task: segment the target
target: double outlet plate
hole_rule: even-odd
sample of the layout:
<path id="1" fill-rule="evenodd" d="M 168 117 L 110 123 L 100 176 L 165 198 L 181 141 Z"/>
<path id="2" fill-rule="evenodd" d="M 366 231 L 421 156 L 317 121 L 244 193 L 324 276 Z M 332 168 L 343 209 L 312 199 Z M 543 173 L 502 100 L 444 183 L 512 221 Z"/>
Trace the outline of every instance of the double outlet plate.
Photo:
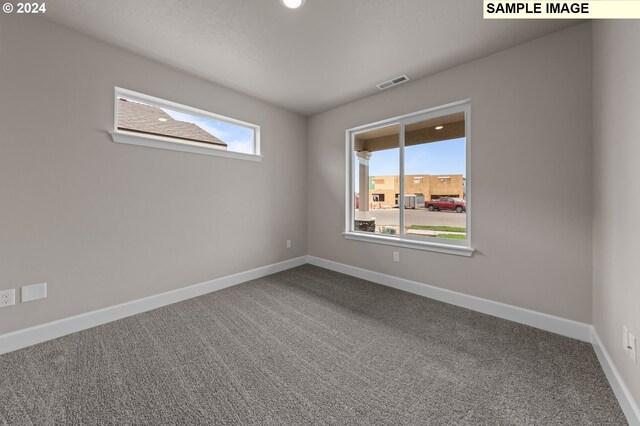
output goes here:
<path id="1" fill-rule="evenodd" d="M 21 289 L 21 302 L 23 303 L 45 298 L 47 297 L 47 283 L 34 284 L 36 285 L 23 286 Z M 15 305 L 16 301 L 16 289 L 0 290 L 0 308 L 7 307 Z"/>

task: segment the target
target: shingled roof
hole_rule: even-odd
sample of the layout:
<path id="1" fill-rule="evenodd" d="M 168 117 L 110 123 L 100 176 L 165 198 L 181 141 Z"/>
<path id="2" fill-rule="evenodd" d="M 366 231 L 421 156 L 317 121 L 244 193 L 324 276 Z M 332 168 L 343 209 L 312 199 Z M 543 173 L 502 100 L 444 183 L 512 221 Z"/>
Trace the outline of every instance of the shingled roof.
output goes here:
<path id="1" fill-rule="evenodd" d="M 163 111 L 161 108 L 120 98 L 118 101 L 118 129 L 133 132 L 174 138 L 189 141 L 210 144 L 220 149 L 227 149 L 227 144 L 195 124 L 173 119 L 170 115 Z"/>

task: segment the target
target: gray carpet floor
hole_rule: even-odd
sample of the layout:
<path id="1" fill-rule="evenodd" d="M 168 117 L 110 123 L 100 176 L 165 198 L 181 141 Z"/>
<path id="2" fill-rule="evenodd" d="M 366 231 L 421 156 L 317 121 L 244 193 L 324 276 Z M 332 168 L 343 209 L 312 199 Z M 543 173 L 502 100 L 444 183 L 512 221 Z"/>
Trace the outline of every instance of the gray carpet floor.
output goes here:
<path id="1" fill-rule="evenodd" d="M 186 424 L 333 425 L 617 425 L 627 424 L 589 344 L 588 344 L 308 265 L 0 356 L 0 425 Z"/>

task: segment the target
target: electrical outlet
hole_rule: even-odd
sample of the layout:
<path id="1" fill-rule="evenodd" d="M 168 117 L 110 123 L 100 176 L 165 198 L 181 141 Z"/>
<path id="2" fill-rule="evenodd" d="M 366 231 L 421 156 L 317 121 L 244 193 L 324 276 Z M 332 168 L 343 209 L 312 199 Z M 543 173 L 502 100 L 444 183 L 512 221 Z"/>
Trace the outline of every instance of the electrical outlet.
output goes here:
<path id="1" fill-rule="evenodd" d="M 10 289 L 12 290 L 8 290 L 0 291 L 0 308 L 15 305 L 15 289 Z"/>
<path id="2" fill-rule="evenodd" d="M 393 258 L 394 262 L 398 262 L 400 261 L 399 258 L 400 260 L 399 252 L 393 252 Z"/>
<path id="3" fill-rule="evenodd" d="M 630 333 L 628 335 L 628 352 L 631 359 L 633 360 L 634 364 L 637 364 L 636 353 L 636 340 L 634 336 Z"/>
<path id="4" fill-rule="evenodd" d="M 292 242 L 291 240 L 287 240 L 286 242 L 286 246 L 288 249 L 292 247 Z"/>
<path id="5" fill-rule="evenodd" d="M 625 353 L 629 354 L 629 332 L 626 326 L 624 324 L 623 327 L 623 346 Z"/>

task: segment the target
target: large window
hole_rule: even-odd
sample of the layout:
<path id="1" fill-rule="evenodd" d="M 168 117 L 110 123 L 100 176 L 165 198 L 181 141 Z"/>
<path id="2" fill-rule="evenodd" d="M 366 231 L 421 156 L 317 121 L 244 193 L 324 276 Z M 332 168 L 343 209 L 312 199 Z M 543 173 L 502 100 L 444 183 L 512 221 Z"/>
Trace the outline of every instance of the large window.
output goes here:
<path id="1" fill-rule="evenodd" d="M 465 101 L 347 130 L 347 152 L 348 156 L 346 238 L 471 256 L 473 250 L 470 245 L 470 200 L 468 176 L 469 164 L 469 123 L 470 103 Z"/>
<path id="2" fill-rule="evenodd" d="M 216 114 L 120 88 L 116 88 L 113 139 L 117 142 L 196 153 L 246 159 L 260 161 L 259 126 Z"/>

